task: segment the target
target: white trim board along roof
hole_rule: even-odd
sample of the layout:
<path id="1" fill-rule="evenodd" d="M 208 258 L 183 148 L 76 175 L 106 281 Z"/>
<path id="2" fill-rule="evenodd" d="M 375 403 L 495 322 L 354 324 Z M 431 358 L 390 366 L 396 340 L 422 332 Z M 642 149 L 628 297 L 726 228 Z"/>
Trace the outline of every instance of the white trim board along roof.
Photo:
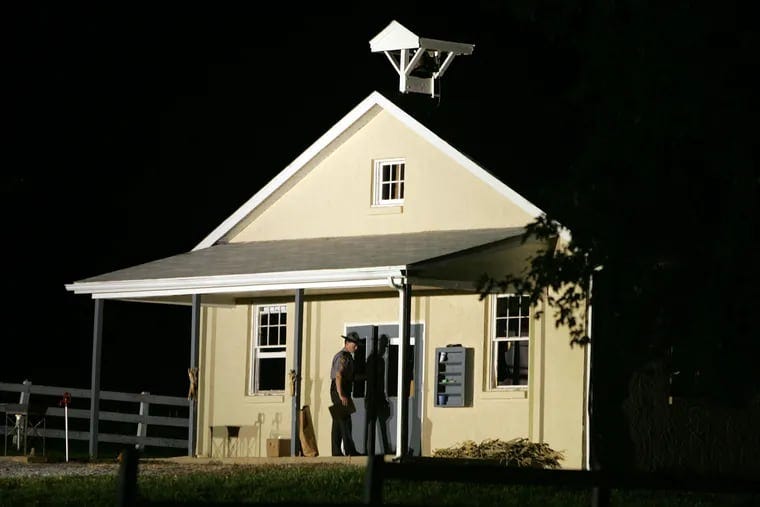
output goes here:
<path id="1" fill-rule="evenodd" d="M 341 135 L 349 129 L 374 107 L 380 107 L 438 149 L 468 170 L 473 174 L 533 217 L 538 217 L 544 213 L 540 209 L 475 163 L 375 90 L 331 128 L 266 185 L 226 219 L 195 247 L 193 251 L 209 247 L 221 240 L 237 225 L 253 212 L 268 198 L 284 185 L 297 173 L 316 157 Z"/>

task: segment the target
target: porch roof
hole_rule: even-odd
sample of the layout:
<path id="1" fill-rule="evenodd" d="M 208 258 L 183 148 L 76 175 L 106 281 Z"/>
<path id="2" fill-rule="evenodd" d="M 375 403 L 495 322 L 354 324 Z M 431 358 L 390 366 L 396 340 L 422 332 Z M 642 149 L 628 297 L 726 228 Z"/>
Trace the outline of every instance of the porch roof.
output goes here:
<path id="1" fill-rule="evenodd" d="M 427 278 L 449 278 L 444 273 L 451 270 L 451 259 L 474 249 L 510 240 L 511 245 L 522 244 L 520 240 L 524 228 L 492 228 L 487 229 L 436 231 L 396 234 L 283 240 L 220 244 L 80 280 L 65 286 L 68 290 L 78 293 L 92 294 L 93 298 L 118 298 L 168 296 L 198 293 L 222 293 L 317 287 L 349 288 L 356 287 L 387 286 L 389 277 L 405 275 L 410 267 L 419 266 Z"/>

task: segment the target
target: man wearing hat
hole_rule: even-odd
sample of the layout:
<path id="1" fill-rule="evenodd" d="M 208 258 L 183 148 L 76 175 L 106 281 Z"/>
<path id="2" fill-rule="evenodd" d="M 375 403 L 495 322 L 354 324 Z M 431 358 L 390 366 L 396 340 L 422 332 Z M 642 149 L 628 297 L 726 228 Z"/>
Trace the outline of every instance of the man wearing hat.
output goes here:
<path id="1" fill-rule="evenodd" d="M 354 378 L 354 360 L 353 355 L 359 347 L 360 337 L 356 332 L 351 332 L 345 336 L 341 336 L 344 340 L 344 346 L 332 359 L 330 394 L 334 409 L 330 410 L 333 418 L 331 436 L 332 456 L 342 456 L 341 441 L 346 455 L 358 455 L 352 436 L 351 414 L 354 410 L 351 395 Z"/>

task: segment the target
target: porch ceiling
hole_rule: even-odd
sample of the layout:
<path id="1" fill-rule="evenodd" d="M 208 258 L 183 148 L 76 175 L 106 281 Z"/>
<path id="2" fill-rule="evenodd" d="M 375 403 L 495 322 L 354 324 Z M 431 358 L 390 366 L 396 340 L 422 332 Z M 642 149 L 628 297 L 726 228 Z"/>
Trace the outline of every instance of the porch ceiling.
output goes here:
<path id="1" fill-rule="evenodd" d="M 65 286 L 70 292 L 90 294 L 96 298 L 140 299 L 145 298 L 170 298 L 195 293 L 237 295 L 266 292 L 272 294 L 297 288 L 328 292 L 352 290 L 363 288 L 387 289 L 387 278 L 410 272 L 422 280 L 466 280 L 472 273 L 466 269 L 470 256 L 475 255 L 478 261 L 499 264 L 511 259 L 510 264 L 524 262 L 527 254 L 536 247 L 519 241 L 524 228 L 487 229 L 440 231 L 399 234 L 287 240 L 221 244 L 81 280 Z M 511 251 L 505 258 L 504 251 Z"/>

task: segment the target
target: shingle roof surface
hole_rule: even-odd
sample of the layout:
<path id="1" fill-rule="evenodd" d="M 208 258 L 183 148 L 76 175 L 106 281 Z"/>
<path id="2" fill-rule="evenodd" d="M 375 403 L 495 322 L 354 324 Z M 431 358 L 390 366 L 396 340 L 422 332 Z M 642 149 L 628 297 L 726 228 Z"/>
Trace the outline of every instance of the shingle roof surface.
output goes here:
<path id="1" fill-rule="evenodd" d="M 329 269 L 344 269 L 392 266 L 404 266 L 520 235 L 525 231 L 521 228 L 486 229 L 435 231 L 399 234 L 248 242 L 242 243 L 219 244 L 207 248 L 173 256 L 77 281 L 77 283 L 175 278 L 302 271 Z"/>

